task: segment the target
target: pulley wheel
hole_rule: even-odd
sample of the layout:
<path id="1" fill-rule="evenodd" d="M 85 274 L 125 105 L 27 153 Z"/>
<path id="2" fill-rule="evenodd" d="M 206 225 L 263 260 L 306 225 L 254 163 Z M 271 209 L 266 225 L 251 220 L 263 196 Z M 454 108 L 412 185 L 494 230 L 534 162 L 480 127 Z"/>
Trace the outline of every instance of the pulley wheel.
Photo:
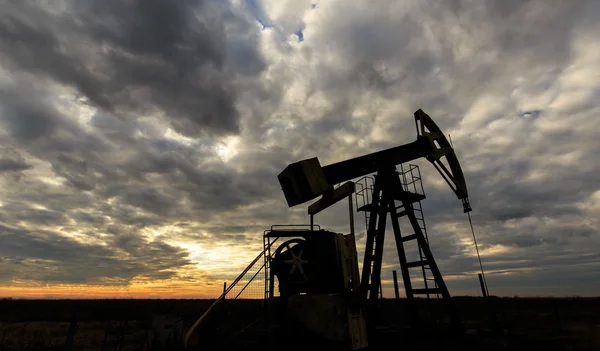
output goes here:
<path id="1" fill-rule="evenodd" d="M 306 258 L 305 246 L 306 241 L 302 239 L 292 239 L 285 242 L 275 250 L 274 259 L 279 280 L 280 278 L 287 277 L 286 281 L 289 283 L 302 283 L 309 281 L 307 269 L 309 262 Z"/>

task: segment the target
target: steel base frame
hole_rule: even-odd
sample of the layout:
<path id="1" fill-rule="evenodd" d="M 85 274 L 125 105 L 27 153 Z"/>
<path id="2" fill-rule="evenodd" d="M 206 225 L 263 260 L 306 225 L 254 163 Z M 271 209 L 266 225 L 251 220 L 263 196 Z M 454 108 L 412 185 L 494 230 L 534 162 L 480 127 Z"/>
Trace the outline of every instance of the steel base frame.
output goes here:
<path id="1" fill-rule="evenodd" d="M 371 329 L 376 316 L 376 310 L 379 288 L 381 284 L 381 273 L 385 235 L 388 213 L 392 225 L 402 277 L 408 302 L 408 311 L 412 326 L 419 324 L 414 298 L 416 294 L 440 294 L 443 299 L 452 324 L 456 327 L 461 327 L 461 323 L 452 302 L 450 294 L 436 263 L 427 241 L 415 215 L 412 204 L 425 198 L 425 196 L 406 191 L 403 187 L 395 167 L 391 167 L 377 171 L 375 178 L 371 203 L 362 209 L 369 212 L 369 217 L 360 289 L 361 298 L 367 302 L 367 320 Z M 409 268 L 429 266 L 436 283 L 436 289 L 413 289 L 410 276 Z M 407 262 L 404 243 L 411 240 L 416 240 L 424 256 L 422 261 L 412 262 Z M 415 233 L 403 236 L 400 228 L 399 217 L 407 217 Z M 399 201 L 403 204 L 397 207 L 395 201 Z"/>

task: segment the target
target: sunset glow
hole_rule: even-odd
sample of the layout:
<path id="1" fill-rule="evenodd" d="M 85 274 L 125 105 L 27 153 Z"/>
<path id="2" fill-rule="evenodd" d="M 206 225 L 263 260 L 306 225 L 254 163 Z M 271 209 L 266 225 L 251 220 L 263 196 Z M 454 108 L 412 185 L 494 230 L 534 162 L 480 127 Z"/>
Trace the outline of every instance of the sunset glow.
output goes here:
<path id="1" fill-rule="evenodd" d="M 0 21 L 0 296 L 18 298 L 215 298 L 263 249 L 263 232 L 276 224 L 309 224 L 308 202 L 289 209 L 277 176 L 288 164 L 316 157 L 323 166 L 416 141 L 415 111 L 422 108 L 450 139 L 466 181 L 472 211 L 468 219 L 457 196 L 424 156 L 409 162 L 419 166 L 426 197 L 422 203 L 429 245 L 453 295 L 479 294 L 479 252 L 490 290 L 499 295 L 542 294 L 594 296 L 600 294 L 600 142 L 600 65 L 598 1 L 484 1 L 475 5 L 452 1 L 358 1 L 349 6 L 347 1 L 306 2 L 286 0 L 207 1 L 11 1 L 0 4 L 4 20 Z M 347 202 L 341 202 L 314 217 L 322 229 L 349 233 Z M 390 225 L 387 226 L 382 271 L 385 295 L 392 296 L 392 271 L 401 269 Z M 359 261 L 363 258 L 366 229 L 363 213 L 354 213 Z M 264 277 L 259 274 L 253 296 L 260 296 Z M 402 225 L 402 236 L 415 233 Z M 476 248 L 469 220 L 478 239 Z"/>

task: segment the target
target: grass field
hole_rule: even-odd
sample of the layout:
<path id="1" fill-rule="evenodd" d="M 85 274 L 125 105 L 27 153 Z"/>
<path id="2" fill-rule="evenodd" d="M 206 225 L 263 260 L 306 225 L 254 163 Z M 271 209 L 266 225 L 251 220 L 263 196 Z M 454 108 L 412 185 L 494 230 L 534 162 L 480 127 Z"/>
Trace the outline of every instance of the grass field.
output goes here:
<path id="1" fill-rule="evenodd" d="M 488 309 L 480 298 L 456 297 L 455 302 L 467 331 L 467 335 L 460 337 L 451 337 L 436 330 L 415 330 L 400 328 L 392 333 L 381 327 L 380 344 L 400 343 L 414 350 L 444 349 L 479 350 L 600 350 L 600 298 L 578 298 L 562 299 L 540 298 L 500 298 L 491 300 L 496 318 L 500 325 L 499 334 L 493 334 L 490 329 Z M 143 350 L 151 347 L 145 343 L 153 315 L 174 315 L 184 319 L 184 330 L 211 305 L 212 300 L 1 300 L 0 305 L 0 350 L 64 350 L 70 323 L 75 313 L 78 322 L 73 344 L 73 350 L 102 350 L 114 350 L 119 343 L 122 350 Z M 229 321 L 237 321 L 240 326 L 261 314 L 261 301 L 253 300 L 226 301 L 228 316 L 221 320 L 232 325 Z M 379 316 L 379 324 L 383 326 L 401 326 L 409 323 L 404 317 L 405 300 L 383 300 Z M 428 311 L 426 301 L 418 301 L 420 311 Z M 433 311 L 440 311 L 434 300 L 430 306 Z"/>

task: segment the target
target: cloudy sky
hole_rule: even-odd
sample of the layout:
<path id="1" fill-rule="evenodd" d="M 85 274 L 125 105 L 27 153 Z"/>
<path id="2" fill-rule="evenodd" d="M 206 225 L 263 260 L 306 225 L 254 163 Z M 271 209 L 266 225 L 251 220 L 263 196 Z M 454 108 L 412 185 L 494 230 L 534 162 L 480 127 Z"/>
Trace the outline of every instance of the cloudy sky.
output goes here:
<path id="1" fill-rule="evenodd" d="M 406 1 L 184 0 L 5 0 L 0 3 L 0 296 L 115 296 L 190 297 L 215 296 L 224 281 L 229 281 L 261 250 L 263 230 L 274 224 L 307 223 L 306 205 L 288 209 L 276 176 L 288 163 L 317 156 L 323 165 L 416 140 L 412 113 L 422 107 L 452 139 L 469 187 L 473 222 L 492 295 L 600 295 L 600 140 L 600 1 L 464 1 L 456 0 Z M 430 163 L 419 159 L 427 199 L 423 203 L 432 249 L 453 295 L 478 294 L 478 263 L 467 219 L 459 202 Z M 342 202 L 316 218 L 317 223 L 333 231 L 348 232 L 347 205 Z M 388 296 L 392 269 L 399 269 L 390 234 L 383 272 Z M 364 242 L 364 220 L 357 214 L 358 247 Z"/>

